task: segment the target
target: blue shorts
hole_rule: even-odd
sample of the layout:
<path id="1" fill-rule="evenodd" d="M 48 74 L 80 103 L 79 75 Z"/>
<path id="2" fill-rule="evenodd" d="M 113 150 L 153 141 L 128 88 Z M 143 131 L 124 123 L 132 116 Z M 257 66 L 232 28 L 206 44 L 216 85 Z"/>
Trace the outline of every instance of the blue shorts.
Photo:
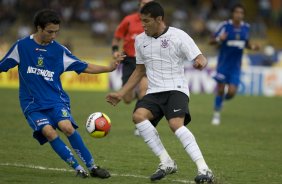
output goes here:
<path id="1" fill-rule="evenodd" d="M 42 145 L 48 141 L 41 131 L 44 126 L 46 125 L 50 125 L 55 129 L 59 128 L 57 123 L 63 120 L 70 120 L 72 124 L 75 129 L 78 128 L 71 114 L 70 109 L 69 107 L 61 105 L 50 109 L 35 111 L 25 114 L 25 116 L 30 126 L 34 131 L 33 133 L 33 137 Z"/>
<path id="2" fill-rule="evenodd" d="M 217 71 L 216 75 L 213 77 L 218 83 L 231 84 L 235 86 L 238 86 L 240 82 L 240 73 L 236 73 L 228 72 L 230 73 L 226 72 L 227 73 Z"/>

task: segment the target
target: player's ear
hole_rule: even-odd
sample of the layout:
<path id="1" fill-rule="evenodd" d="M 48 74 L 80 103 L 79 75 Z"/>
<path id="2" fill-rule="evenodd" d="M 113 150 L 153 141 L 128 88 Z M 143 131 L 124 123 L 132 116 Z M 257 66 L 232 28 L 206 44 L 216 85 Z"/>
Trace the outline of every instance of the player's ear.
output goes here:
<path id="1" fill-rule="evenodd" d="M 160 23 L 163 21 L 163 20 L 162 16 L 158 16 L 156 19 L 157 22 Z"/>
<path id="2" fill-rule="evenodd" d="M 39 26 L 36 27 L 36 28 L 38 32 L 42 32 L 44 30 Z"/>

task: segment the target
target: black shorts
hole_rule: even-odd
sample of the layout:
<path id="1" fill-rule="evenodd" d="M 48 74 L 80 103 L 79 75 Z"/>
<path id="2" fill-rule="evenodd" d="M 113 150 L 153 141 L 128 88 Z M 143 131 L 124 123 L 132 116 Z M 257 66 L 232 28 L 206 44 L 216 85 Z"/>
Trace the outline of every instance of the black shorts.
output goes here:
<path id="1" fill-rule="evenodd" d="M 184 125 L 187 125 L 191 120 L 191 115 L 190 115 L 188 106 L 189 102 L 189 97 L 185 94 L 179 91 L 166 91 L 168 92 L 164 92 L 149 94 L 145 95 L 142 99 L 137 102 L 134 111 L 139 108 L 144 108 L 150 110 L 153 115 L 154 118 L 150 120 L 153 125 L 157 126 L 158 122 L 165 116 L 167 120 L 169 120 L 176 117 L 185 117 L 184 121 Z"/>
<path id="2" fill-rule="evenodd" d="M 136 58 L 134 57 L 126 57 L 122 62 L 123 65 L 122 70 L 122 85 L 124 85 L 128 80 L 131 75 L 135 69 L 136 67 Z"/>

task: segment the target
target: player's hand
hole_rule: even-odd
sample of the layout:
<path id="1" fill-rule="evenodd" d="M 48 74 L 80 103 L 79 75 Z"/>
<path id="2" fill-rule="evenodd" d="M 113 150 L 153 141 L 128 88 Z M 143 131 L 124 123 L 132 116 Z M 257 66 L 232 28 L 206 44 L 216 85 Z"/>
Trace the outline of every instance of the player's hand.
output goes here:
<path id="1" fill-rule="evenodd" d="M 194 60 L 193 66 L 195 69 L 202 70 L 205 66 L 206 68 L 207 63 L 207 59 L 201 54 L 197 56 Z"/>
<path id="2" fill-rule="evenodd" d="M 123 61 L 126 56 L 127 55 L 117 55 L 116 59 L 115 57 L 114 59 L 111 63 L 110 65 L 111 71 L 115 70 L 122 61 Z"/>
<path id="3" fill-rule="evenodd" d="M 120 55 L 121 57 L 122 53 L 118 51 L 115 51 L 111 54 L 113 55 L 113 59 L 115 59 L 116 60 Z"/>
<path id="4" fill-rule="evenodd" d="M 112 105 L 115 106 L 121 101 L 122 97 L 119 93 L 115 92 L 113 93 L 109 93 L 106 97 L 106 101 Z"/>
<path id="5" fill-rule="evenodd" d="M 250 45 L 251 50 L 257 51 L 260 50 L 260 45 L 256 44 L 251 44 L 251 47 Z"/>
<path id="6" fill-rule="evenodd" d="M 228 35 L 229 34 L 225 32 L 223 33 L 219 36 L 219 38 L 220 42 L 226 40 Z"/>

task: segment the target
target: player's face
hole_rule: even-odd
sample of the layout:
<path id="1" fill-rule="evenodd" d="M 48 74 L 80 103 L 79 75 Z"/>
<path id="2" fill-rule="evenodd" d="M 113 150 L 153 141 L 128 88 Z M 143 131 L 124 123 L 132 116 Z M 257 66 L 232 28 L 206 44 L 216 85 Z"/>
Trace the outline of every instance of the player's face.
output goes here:
<path id="1" fill-rule="evenodd" d="M 152 37 L 158 34 L 158 30 L 159 30 L 158 28 L 159 24 L 157 20 L 158 19 L 155 19 L 151 17 L 149 16 L 151 15 L 147 15 L 141 14 L 141 19 L 143 27 L 145 32 L 148 36 L 152 36 Z"/>
<path id="2" fill-rule="evenodd" d="M 232 17 L 233 15 L 233 20 L 236 21 L 240 22 L 241 21 L 244 19 L 244 9 L 243 9 L 239 7 L 237 7 L 233 12 Z"/>
<path id="3" fill-rule="evenodd" d="M 55 39 L 59 31 L 59 24 L 55 24 L 49 23 L 51 24 L 47 24 L 47 25 L 44 29 L 40 28 L 39 27 L 38 32 L 40 35 L 41 41 L 44 43 L 49 43 Z"/>

